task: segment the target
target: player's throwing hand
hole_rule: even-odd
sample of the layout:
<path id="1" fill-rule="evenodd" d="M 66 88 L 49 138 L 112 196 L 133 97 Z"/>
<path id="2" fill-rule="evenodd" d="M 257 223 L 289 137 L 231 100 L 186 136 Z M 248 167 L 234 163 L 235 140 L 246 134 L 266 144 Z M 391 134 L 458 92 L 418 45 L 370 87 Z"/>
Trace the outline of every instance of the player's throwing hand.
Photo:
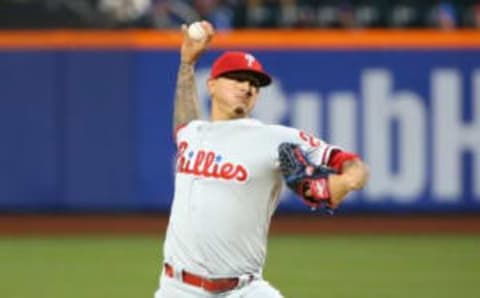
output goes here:
<path id="1" fill-rule="evenodd" d="M 182 63 L 193 64 L 197 61 L 200 56 L 207 48 L 215 32 L 213 26 L 207 21 L 200 21 L 199 23 L 206 36 L 200 39 L 195 39 L 188 35 L 188 26 L 184 23 L 181 28 L 183 35 L 183 39 L 181 49 L 181 59 Z"/>

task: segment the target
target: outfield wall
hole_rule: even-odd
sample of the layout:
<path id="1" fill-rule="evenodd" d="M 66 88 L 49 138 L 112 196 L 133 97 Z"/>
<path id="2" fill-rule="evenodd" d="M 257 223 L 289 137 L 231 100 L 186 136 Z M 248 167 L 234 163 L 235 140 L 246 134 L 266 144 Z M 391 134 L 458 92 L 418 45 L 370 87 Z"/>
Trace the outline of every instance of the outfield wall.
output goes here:
<path id="1" fill-rule="evenodd" d="M 239 49 L 251 51 L 273 75 L 275 83 L 262 91 L 255 116 L 268 123 L 282 123 L 293 126 L 360 153 L 370 166 L 371 180 L 367 189 L 351 197 L 342 208 L 346 212 L 380 211 L 385 212 L 480 212 L 480 31 L 439 32 L 357 31 L 242 31 L 219 34 L 197 66 L 198 89 L 203 110 L 209 109 L 205 85 L 210 63 L 225 49 Z M 0 32 L 0 211 L 167 211 L 171 202 L 174 147 L 171 132 L 173 102 L 180 35 L 171 31 L 84 32 L 61 31 L 23 32 Z M 287 191 L 283 195 L 280 208 L 284 211 L 307 212 L 306 208 Z"/>

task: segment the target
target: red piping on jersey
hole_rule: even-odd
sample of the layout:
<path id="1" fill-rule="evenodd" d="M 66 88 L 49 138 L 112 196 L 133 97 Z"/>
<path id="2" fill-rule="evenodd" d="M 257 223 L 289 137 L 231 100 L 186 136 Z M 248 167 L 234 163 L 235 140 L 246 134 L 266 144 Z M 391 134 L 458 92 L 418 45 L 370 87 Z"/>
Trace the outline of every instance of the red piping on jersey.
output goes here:
<path id="1" fill-rule="evenodd" d="M 174 132 L 174 139 L 176 143 L 177 137 L 177 136 L 180 130 L 185 127 L 188 123 L 183 123 L 185 124 L 180 124 L 175 127 Z"/>
<path id="2" fill-rule="evenodd" d="M 342 173 L 342 169 L 343 163 L 349 160 L 359 159 L 359 157 L 357 154 L 350 152 L 338 150 L 333 150 L 331 154 L 328 162 L 328 166 L 334 168 L 338 173 Z"/>

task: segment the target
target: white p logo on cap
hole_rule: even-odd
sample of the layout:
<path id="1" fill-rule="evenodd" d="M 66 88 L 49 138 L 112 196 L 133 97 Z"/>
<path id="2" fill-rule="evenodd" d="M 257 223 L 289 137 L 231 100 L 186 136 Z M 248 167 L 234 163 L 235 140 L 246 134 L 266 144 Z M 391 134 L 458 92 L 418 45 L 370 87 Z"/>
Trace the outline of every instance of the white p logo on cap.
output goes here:
<path id="1" fill-rule="evenodd" d="M 249 54 L 245 54 L 245 56 L 244 56 L 247 61 L 247 65 L 248 67 L 252 67 L 254 60 L 255 62 L 255 57 L 253 55 Z"/>

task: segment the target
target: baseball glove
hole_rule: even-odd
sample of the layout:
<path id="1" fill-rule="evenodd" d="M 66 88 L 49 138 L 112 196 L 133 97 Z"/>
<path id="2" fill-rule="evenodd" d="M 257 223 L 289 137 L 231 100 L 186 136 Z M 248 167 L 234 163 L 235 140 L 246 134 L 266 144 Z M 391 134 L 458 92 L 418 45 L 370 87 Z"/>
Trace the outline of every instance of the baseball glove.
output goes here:
<path id="1" fill-rule="evenodd" d="M 331 213 L 330 202 L 330 193 L 328 185 L 328 176 L 335 173 L 335 170 L 325 166 L 319 165 L 315 165 L 309 161 L 304 151 L 297 144 L 291 143 L 281 143 L 278 148 L 279 162 L 280 169 L 287 185 L 291 189 L 301 197 L 307 205 L 314 209 L 321 207 L 326 207 Z"/>

